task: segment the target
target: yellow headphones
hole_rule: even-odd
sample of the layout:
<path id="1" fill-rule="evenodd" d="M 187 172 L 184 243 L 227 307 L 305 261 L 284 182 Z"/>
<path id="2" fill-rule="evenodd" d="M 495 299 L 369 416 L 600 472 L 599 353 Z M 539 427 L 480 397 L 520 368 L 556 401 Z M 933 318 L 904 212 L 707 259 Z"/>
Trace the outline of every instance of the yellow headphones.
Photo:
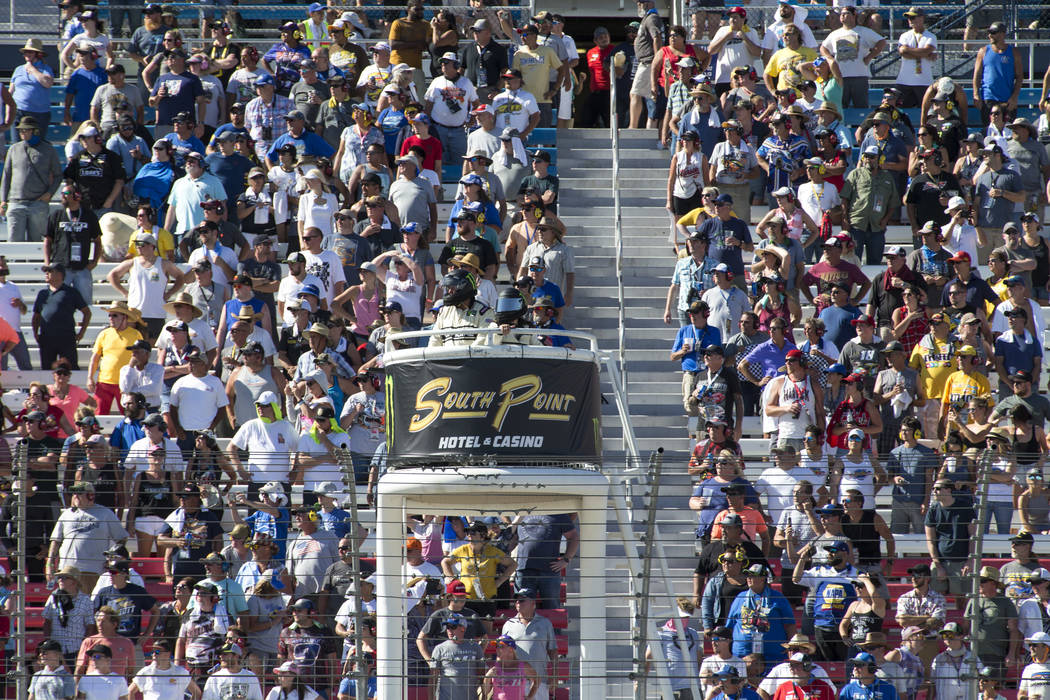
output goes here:
<path id="1" fill-rule="evenodd" d="M 309 510 L 307 513 L 307 519 L 312 522 L 316 522 L 320 521 L 320 505 L 316 502 Z"/>

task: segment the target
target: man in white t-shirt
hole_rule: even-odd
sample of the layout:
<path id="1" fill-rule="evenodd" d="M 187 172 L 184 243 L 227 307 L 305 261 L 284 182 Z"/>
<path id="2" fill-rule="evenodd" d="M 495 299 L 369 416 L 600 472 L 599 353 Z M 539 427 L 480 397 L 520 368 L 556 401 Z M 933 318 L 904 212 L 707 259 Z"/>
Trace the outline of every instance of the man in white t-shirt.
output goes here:
<path id="1" fill-rule="evenodd" d="M 802 161 L 809 181 L 798 187 L 798 203 L 809 217 L 819 226 L 822 221 L 824 213 L 841 204 L 838 190 L 836 186 L 825 181 L 826 165 L 825 161 L 819 157 L 814 157 Z"/>
<path id="2" fill-rule="evenodd" d="M 857 8 L 853 6 L 845 6 L 838 9 L 842 26 L 829 34 L 820 45 L 820 54 L 827 59 L 836 61 L 841 71 L 843 84 L 842 107 L 869 108 L 868 87 L 871 75 L 869 63 L 885 49 L 887 43 L 885 39 L 871 29 L 857 24 Z"/>
<path id="3" fill-rule="evenodd" d="M 199 688 L 192 680 L 186 668 L 173 664 L 170 646 L 167 640 L 159 639 L 154 642 L 151 651 L 145 655 L 152 658 L 153 662 L 145 666 L 135 675 L 129 691 L 141 693 L 143 700 L 183 700 L 185 692 L 188 690 L 195 695 L 201 692 Z"/>
<path id="4" fill-rule="evenodd" d="M 459 163 L 466 152 L 466 134 L 463 127 L 469 121 L 471 108 L 478 104 L 478 96 L 475 87 L 468 78 L 461 73 L 460 60 L 454 50 L 443 54 L 440 59 L 441 74 L 432 80 L 423 98 L 428 112 L 433 122 L 432 128 L 443 147 L 443 163 Z"/>
<path id="5" fill-rule="evenodd" d="M 307 285 L 312 285 L 321 290 L 323 285 L 319 277 L 307 272 L 307 260 L 304 254 L 297 251 L 288 255 L 284 262 L 288 265 L 288 275 L 282 278 L 275 296 L 277 304 L 277 314 L 284 326 L 292 326 L 295 322 L 295 314 L 287 311 L 286 307 L 289 302 L 296 298 L 300 290 Z"/>
<path id="6" fill-rule="evenodd" d="M 788 0 L 779 0 L 779 7 L 776 14 L 777 20 L 768 26 L 763 37 L 762 50 L 762 60 L 767 63 L 771 55 L 784 46 L 783 41 L 783 35 L 785 30 L 792 25 L 796 26 L 800 32 L 801 46 L 817 49 L 817 43 L 811 30 L 805 21 L 809 11 L 803 7 L 789 4 Z"/>
<path id="7" fill-rule="evenodd" d="M 240 479 L 251 481 L 256 487 L 269 481 L 287 482 L 288 478 L 288 466 L 291 460 L 291 452 L 296 448 L 299 438 L 292 425 L 282 417 L 280 399 L 273 391 L 266 391 L 258 396 L 255 406 L 259 417 L 244 423 L 230 441 L 226 452 Z M 240 456 L 240 451 L 248 451 L 248 469 L 243 468 Z"/>
<path id="8" fill-rule="evenodd" d="M 785 447 L 773 449 L 776 466 L 765 469 L 754 483 L 754 487 L 757 493 L 767 495 L 767 511 L 774 522 L 779 523 L 783 511 L 794 506 L 794 486 L 801 480 L 806 480 L 816 486 L 822 484 L 823 480 L 811 470 L 800 466 L 798 456 L 794 448 Z"/>
<path id="9" fill-rule="evenodd" d="M 520 71 L 515 69 L 507 69 L 502 75 L 506 89 L 495 96 L 492 102 L 492 108 L 495 113 L 495 131 L 500 132 L 507 128 L 515 129 L 523 142 L 527 140 L 529 134 L 539 123 L 541 118 L 538 104 L 534 96 L 522 87 L 522 75 Z"/>
<path id="10" fill-rule="evenodd" d="M 900 35 L 898 42 L 898 52 L 901 57 L 899 69 L 895 87 L 901 92 L 900 108 L 908 108 L 919 106 L 927 88 L 933 83 L 932 71 L 936 57 L 937 45 L 937 38 L 925 28 L 925 10 L 921 7 L 911 7 L 904 15 L 911 28 Z"/>
<path id="11" fill-rule="evenodd" d="M 112 650 L 107 644 L 99 644 L 91 647 L 90 654 L 94 662 L 94 668 L 79 679 L 77 686 L 77 698 L 84 700 L 126 700 L 129 695 L 129 687 L 124 677 L 111 671 L 112 661 Z"/>
<path id="12" fill-rule="evenodd" d="M 293 484 L 302 483 L 307 492 L 312 492 L 324 481 L 342 481 L 340 460 L 349 461 L 350 439 L 346 432 L 341 429 L 336 422 L 333 407 L 327 404 L 320 404 L 314 411 L 316 430 L 308 429 L 299 438 L 292 472 L 289 476 L 289 482 Z"/>
<path id="13" fill-rule="evenodd" d="M 206 357 L 199 349 L 194 347 L 185 355 L 190 367 L 190 373 L 177 380 L 171 390 L 170 406 L 165 416 L 170 434 L 177 436 L 176 442 L 185 453 L 194 450 L 197 433 L 211 429 L 222 417 L 222 410 L 229 402 L 224 386 L 218 378 L 209 373 Z"/>
<path id="14" fill-rule="evenodd" d="M 19 340 L 18 344 L 7 354 L 0 359 L 0 369 L 7 370 L 9 356 L 14 357 L 19 370 L 31 370 L 31 365 L 28 349 L 21 328 L 21 316 L 28 310 L 19 287 L 12 282 L 8 282 L 9 268 L 5 256 L 0 255 L 0 319 L 7 322 L 17 333 Z"/>
<path id="15" fill-rule="evenodd" d="M 163 416 L 159 413 L 153 413 L 146 416 L 141 423 L 146 435 L 130 445 L 124 464 L 125 484 L 125 493 L 131 493 L 131 487 L 135 474 L 148 470 L 148 455 L 152 445 L 163 445 L 165 450 L 165 470 L 171 474 L 173 488 L 176 492 L 182 488 L 183 474 L 185 470 L 185 462 L 176 442 L 164 435 L 166 424 Z"/>
<path id="16" fill-rule="evenodd" d="M 322 250 L 323 233 L 319 230 L 312 227 L 306 229 L 302 238 L 308 248 L 301 252 L 305 260 L 307 274 L 314 276 L 320 280 L 321 300 L 327 303 L 327 308 L 332 308 L 333 299 L 341 294 L 345 288 L 346 284 L 342 261 L 337 253 L 331 250 Z"/>
<path id="17" fill-rule="evenodd" d="M 203 350 L 209 356 L 209 363 L 214 361 L 218 346 L 214 332 L 206 321 L 202 317 L 205 311 L 195 306 L 192 295 L 187 292 L 181 292 L 169 302 L 164 305 L 165 311 L 173 316 L 175 321 L 181 321 L 188 326 L 188 334 L 190 342 Z M 156 344 L 157 349 L 168 349 L 171 344 L 171 334 L 167 329 L 167 324 L 158 337 Z"/>
<path id="18" fill-rule="evenodd" d="M 255 674 L 249 670 L 242 668 L 243 649 L 236 643 L 228 643 L 220 649 L 220 669 L 212 673 L 205 684 L 201 700 L 226 700 L 233 698 L 240 700 L 264 700 L 259 680 Z"/>

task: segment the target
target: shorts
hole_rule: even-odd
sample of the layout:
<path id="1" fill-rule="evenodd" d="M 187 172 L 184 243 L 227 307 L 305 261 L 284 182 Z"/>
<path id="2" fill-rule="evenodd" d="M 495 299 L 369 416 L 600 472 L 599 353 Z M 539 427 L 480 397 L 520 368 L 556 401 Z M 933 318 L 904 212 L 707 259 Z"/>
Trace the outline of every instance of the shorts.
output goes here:
<path id="1" fill-rule="evenodd" d="M 645 64 L 639 63 L 637 67 L 633 82 L 629 94 L 645 98 L 651 98 L 651 75 L 652 63 Z"/>
<path id="2" fill-rule="evenodd" d="M 158 516 L 147 515 L 135 518 L 135 528 L 136 532 L 140 532 L 155 537 L 159 536 L 163 531 L 166 525 L 164 520 Z"/>

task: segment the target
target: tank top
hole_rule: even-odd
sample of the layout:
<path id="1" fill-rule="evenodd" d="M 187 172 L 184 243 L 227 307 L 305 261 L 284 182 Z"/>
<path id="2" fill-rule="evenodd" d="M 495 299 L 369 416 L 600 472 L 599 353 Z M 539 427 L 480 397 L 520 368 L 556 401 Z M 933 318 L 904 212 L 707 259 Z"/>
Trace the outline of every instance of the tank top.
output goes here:
<path id="1" fill-rule="evenodd" d="M 166 317 L 166 312 L 164 308 L 164 293 L 167 286 L 168 280 L 163 270 L 161 257 L 156 258 L 152 265 L 148 267 L 142 264 L 140 257 L 136 257 L 133 261 L 128 279 L 128 306 L 139 310 L 144 318 L 153 319 L 158 318 L 162 319 Z"/>
<path id="2" fill-rule="evenodd" d="M 788 331 L 792 329 L 790 315 L 785 298 L 779 308 L 773 309 L 769 307 L 770 297 L 767 295 L 762 297 L 759 303 L 759 329 L 764 332 L 769 332 L 769 326 L 772 321 L 776 319 L 783 319 L 788 325 Z"/>
<path id="3" fill-rule="evenodd" d="M 524 700 L 529 686 L 528 680 L 523 669 L 524 661 L 517 661 L 513 668 L 509 670 L 499 663 L 494 667 L 496 672 L 492 683 L 494 700 Z"/>
<path id="4" fill-rule="evenodd" d="M 854 645 L 858 645 L 864 642 L 867 634 L 881 631 L 883 626 L 883 619 L 872 610 L 861 613 L 857 613 L 851 616 L 851 621 L 850 638 Z"/>
<path id="5" fill-rule="evenodd" d="M 1013 449 L 1019 466 L 1023 465 L 1025 466 L 1036 463 L 1040 454 L 1038 442 L 1035 436 L 1034 429 L 1031 432 L 1031 437 L 1025 441 L 1019 440 L 1019 431 L 1014 427 L 1012 437 Z M 995 484 L 998 486 L 1011 486 L 1008 484 Z M 1011 488 L 1011 497 L 1012 495 L 1012 486 Z"/>
<path id="6" fill-rule="evenodd" d="M 144 474 L 139 485 L 139 496 L 136 504 L 138 508 L 137 517 L 155 516 L 164 519 L 171 512 L 172 508 L 170 495 L 172 490 L 166 478 L 156 480 L 149 478 Z"/>
<path id="7" fill-rule="evenodd" d="M 676 174 L 677 174 L 673 190 L 674 196 L 683 199 L 688 199 L 696 194 L 702 175 L 702 152 L 698 151 L 690 156 L 683 150 L 678 153 Z"/>
<path id="8" fill-rule="evenodd" d="M 871 509 L 862 509 L 860 521 L 850 521 L 848 517 L 843 517 L 841 521 L 843 532 L 851 541 L 859 564 L 866 565 L 879 563 L 880 557 L 879 535 L 875 529 L 874 522 L 875 511 Z"/>
<path id="9" fill-rule="evenodd" d="M 262 393 L 269 391 L 281 395 L 272 375 L 273 367 L 265 364 L 258 373 L 252 371 L 246 365 L 241 367 L 234 384 L 235 403 L 234 408 L 237 421 L 241 425 L 258 417 L 255 407 L 255 402 Z"/>
<path id="10" fill-rule="evenodd" d="M 802 403 L 802 409 L 797 418 L 789 413 L 777 416 L 778 437 L 788 439 L 800 439 L 804 436 L 806 427 L 815 423 L 815 400 L 808 375 L 801 382 L 794 382 L 789 376 L 785 376 L 779 392 L 779 403 L 780 407 L 786 407 L 796 401 Z"/>
<path id="11" fill-rule="evenodd" d="M 1029 518 L 1032 523 L 1040 525 L 1042 529 L 1046 529 L 1050 520 L 1050 497 L 1045 493 L 1037 495 L 1034 495 L 1029 499 L 1027 507 Z"/>
<path id="12" fill-rule="evenodd" d="M 840 499 L 846 497 L 848 489 L 856 489 L 862 493 L 866 504 L 874 503 L 875 496 L 874 485 L 874 472 L 867 453 L 865 451 L 862 455 L 861 461 L 857 463 L 849 462 L 847 456 L 842 456 L 843 468 L 843 473 L 840 481 L 839 494 Z"/>
<path id="13" fill-rule="evenodd" d="M 813 484 L 815 492 L 821 486 L 825 484 L 829 472 L 827 456 L 823 454 L 819 459 L 815 459 L 809 456 L 808 452 L 803 450 L 800 455 L 800 466 L 811 471 L 820 478 L 820 482 Z"/>
<path id="14" fill-rule="evenodd" d="M 986 47 L 982 62 L 983 73 L 982 71 L 981 95 L 984 100 L 993 100 L 999 102 L 1007 102 L 1012 94 L 1015 78 L 1014 55 L 1013 46 L 1007 45 L 1002 53 L 997 53 L 989 43 Z"/>
<path id="15" fill-rule="evenodd" d="M 357 335 L 368 336 L 370 332 L 369 328 L 379 317 L 379 289 L 377 284 L 371 296 L 367 298 L 359 293 L 352 303 L 355 317 L 355 323 L 351 326 L 351 330 Z"/>
<path id="16" fill-rule="evenodd" d="M 84 466 L 85 480 L 93 484 L 96 491 L 96 504 L 112 509 L 117 508 L 117 473 L 113 463 L 107 462 L 100 470 L 88 465 Z"/>

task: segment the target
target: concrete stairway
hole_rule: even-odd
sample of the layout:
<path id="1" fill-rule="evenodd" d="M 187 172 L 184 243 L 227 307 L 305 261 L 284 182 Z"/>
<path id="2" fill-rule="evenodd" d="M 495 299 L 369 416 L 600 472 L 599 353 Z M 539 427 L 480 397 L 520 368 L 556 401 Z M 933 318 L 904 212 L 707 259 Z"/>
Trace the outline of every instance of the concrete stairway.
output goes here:
<path id="1" fill-rule="evenodd" d="M 667 151 L 657 151 L 655 130 L 620 132 L 621 194 L 625 256 L 624 264 L 628 392 L 633 424 L 643 456 L 663 446 L 668 471 L 678 473 L 664 478 L 658 505 L 661 539 L 664 543 L 677 593 L 686 594 L 693 566 L 691 514 L 687 506 L 689 483 L 682 465 L 690 445 L 685 438 L 676 369 L 667 356 L 676 329 L 662 323 L 667 281 L 675 261 L 667 240 L 668 218 L 664 206 Z M 572 327 L 595 333 L 603 350 L 615 356 L 618 345 L 618 306 L 615 270 L 615 245 L 612 222 L 611 149 L 607 130 L 572 130 L 559 132 L 559 174 L 561 181 L 561 209 L 568 231 L 566 241 L 574 247 L 577 267 Z M 606 617 L 608 645 L 607 698 L 631 698 L 632 685 L 627 675 L 632 672 L 631 622 L 627 605 L 628 573 L 615 519 L 610 511 Z M 602 391 L 611 401 L 604 407 L 603 426 L 606 471 L 615 474 L 625 465 L 621 423 L 612 400 L 612 390 L 605 376 Z M 654 615 L 665 616 L 668 611 L 660 582 L 653 582 Z M 644 498 L 635 497 L 635 507 L 645 507 Z M 644 523 L 636 523 L 635 533 L 644 533 Z"/>

